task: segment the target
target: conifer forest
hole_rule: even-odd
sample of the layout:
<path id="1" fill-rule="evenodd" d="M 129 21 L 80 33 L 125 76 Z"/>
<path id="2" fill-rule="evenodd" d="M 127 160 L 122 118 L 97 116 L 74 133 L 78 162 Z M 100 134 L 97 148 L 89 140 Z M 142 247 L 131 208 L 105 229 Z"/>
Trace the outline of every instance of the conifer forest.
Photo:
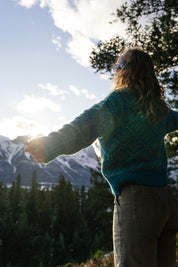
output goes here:
<path id="1" fill-rule="evenodd" d="M 92 186 L 87 192 L 84 187 L 79 188 L 72 188 L 71 183 L 62 176 L 59 177 L 59 183 L 50 189 L 40 189 L 37 180 L 36 172 L 34 171 L 32 179 L 32 187 L 29 189 L 21 187 L 21 178 L 20 173 L 10 189 L 1 183 L 0 186 L 0 266 L 27 267 L 49 267 L 60 266 L 69 262 L 75 263 L 84 261 L 96 253 L 97 250 L 112 251 L 112 220 L 113 198 L 108 185 L 102 177 L 99 172 L 91 171 L 91 180 Z"/>
<path id="2" fill-rule="evenodd" d="M 91 170 L 91 182 L 92 186 L 86 191 L 84 187 L 78 188 L 73 188 L 70 182 L 65 180 L 64 176 L 59 176 L 59 183 L 50 189 L 48 188 L 41 190 L 37 181 L 36 171 L 33 172 L 32 181 L 32 186 L 30 189 L 21 187 L 21 178 L 20 173 L 9 189 L 0 182 L 0 266 L 6 267 L 43 267 L 68 266 L 76 266 L 72 264 L 81 264 L 96 255 L 100 255 L 106 254 L 112 251 L 112 224 L 113 198 L 109 186 L 99 172 Z M 178 202 L 178 190 L 174 185 L 172 188 Z M 91 266 L 104 266 L 95 264 Z M 75 265 L 79 267 L 84 265 Z"/>

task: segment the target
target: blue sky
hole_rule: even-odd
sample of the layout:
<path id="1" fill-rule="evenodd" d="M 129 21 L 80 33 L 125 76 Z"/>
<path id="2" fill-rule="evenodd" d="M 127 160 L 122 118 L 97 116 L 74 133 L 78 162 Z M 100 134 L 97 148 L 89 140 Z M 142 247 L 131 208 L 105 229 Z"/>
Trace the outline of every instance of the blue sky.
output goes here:
<path id="1" fill-rule="evenodd" d="M 96 74 L 91 68 L 89 64 L 89 57 L 92 47 L 100 40 L 105 40 L 114 37 L 116 33 L 124 37 L 124 28 L 121 23 L 109 24 L 109 22 L 115 18 L 111 13 L 116 11 L 118 4 L 122 1 L 114 0 L 22 0 L 1 0 L 0 9 L 0 83 L 1 87 L 0 91 L 1 97 L 0 130 L 0 135 L 6 136 L 13 139 L 17 136 L 26 135 L 46 134 L 51 131 L 58 130 L 64 124 L 71 121 L 83 111 L 101 100 L 108 94 L 111 87 L 111 81 L 104 75 Z"/>

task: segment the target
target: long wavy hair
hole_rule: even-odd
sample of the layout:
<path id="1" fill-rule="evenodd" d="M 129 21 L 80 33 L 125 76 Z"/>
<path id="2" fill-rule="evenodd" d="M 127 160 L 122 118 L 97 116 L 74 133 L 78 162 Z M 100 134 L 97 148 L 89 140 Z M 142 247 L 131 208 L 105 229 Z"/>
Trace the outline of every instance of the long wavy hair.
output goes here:
<path id="1" fill-rule="evenodd" d="M 154 70 L 154 66 L 150 56 L 140 48 L 136 47 L 137 48 L 132 48 L 127 50 L 122 56 L 121 61 L 125 61 L 125 66 L 121 69 L 116 70 L 114 77 L 114 90 L 118 90 L 122 88 L 127 87 L 134 91 L 138 99 L 137 105 L 138 113 L 144 113 L 146 118 L 150 121 L 158 123 L 167 115 L 169 109 L 163 98 L 164 94 L 164 88 L 160 86 Z"/>

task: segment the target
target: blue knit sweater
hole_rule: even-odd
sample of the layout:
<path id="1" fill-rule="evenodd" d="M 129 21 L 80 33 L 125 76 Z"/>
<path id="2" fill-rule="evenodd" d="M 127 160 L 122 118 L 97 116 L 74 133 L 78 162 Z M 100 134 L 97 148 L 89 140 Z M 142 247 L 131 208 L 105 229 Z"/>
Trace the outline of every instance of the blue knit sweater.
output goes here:
<path id="1" fill-rule="evenodd" d="M 168 184 L 167 173 L 167 158 L 164 141 L 164 138 L 167 133 L 178 129 L 178 112 L 170 110 L 167 116 L 158 124 L 151 124 L 144 118 L 144 114 L 138 115 L 138 111 L 136 111 L 135 106 L 137 99 L 129 88 L 121 91 L 123 92 L 115 91 L 110 94 L 104 100 L 87 110 L 69 124 L 64 125 L 59 131 L 51 133 L 46 137 L 42 137 L 38 140 L 45 146 L 47 163 L 59 155 L 64 155 L 73 154 L 82 149 L 92 144 L 98 138 L 100 144 L 101 154 L 101 166 L 102 174 L 108 182 L 114 195 L 120 195 L 122 186 L 128 183 L 135 183 L 140 185 L 153 186 L 163 186 Z"/>

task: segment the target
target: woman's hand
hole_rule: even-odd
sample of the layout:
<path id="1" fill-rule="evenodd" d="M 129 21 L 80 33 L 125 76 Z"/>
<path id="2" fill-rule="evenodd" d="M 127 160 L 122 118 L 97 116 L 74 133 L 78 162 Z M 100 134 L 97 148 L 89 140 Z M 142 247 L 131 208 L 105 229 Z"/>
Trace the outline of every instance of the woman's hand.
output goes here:
<path id="1" fill-rule="evenodd" d="M 39 139 L 33 139 L 29 141 L 25 141 L 24 143 L 26 147 L 25 147 L 24 151 L 30 153 L 34 160 L 38 163 L 46 162 L 46 155 L 44 147 L 38 140 Z"/>

